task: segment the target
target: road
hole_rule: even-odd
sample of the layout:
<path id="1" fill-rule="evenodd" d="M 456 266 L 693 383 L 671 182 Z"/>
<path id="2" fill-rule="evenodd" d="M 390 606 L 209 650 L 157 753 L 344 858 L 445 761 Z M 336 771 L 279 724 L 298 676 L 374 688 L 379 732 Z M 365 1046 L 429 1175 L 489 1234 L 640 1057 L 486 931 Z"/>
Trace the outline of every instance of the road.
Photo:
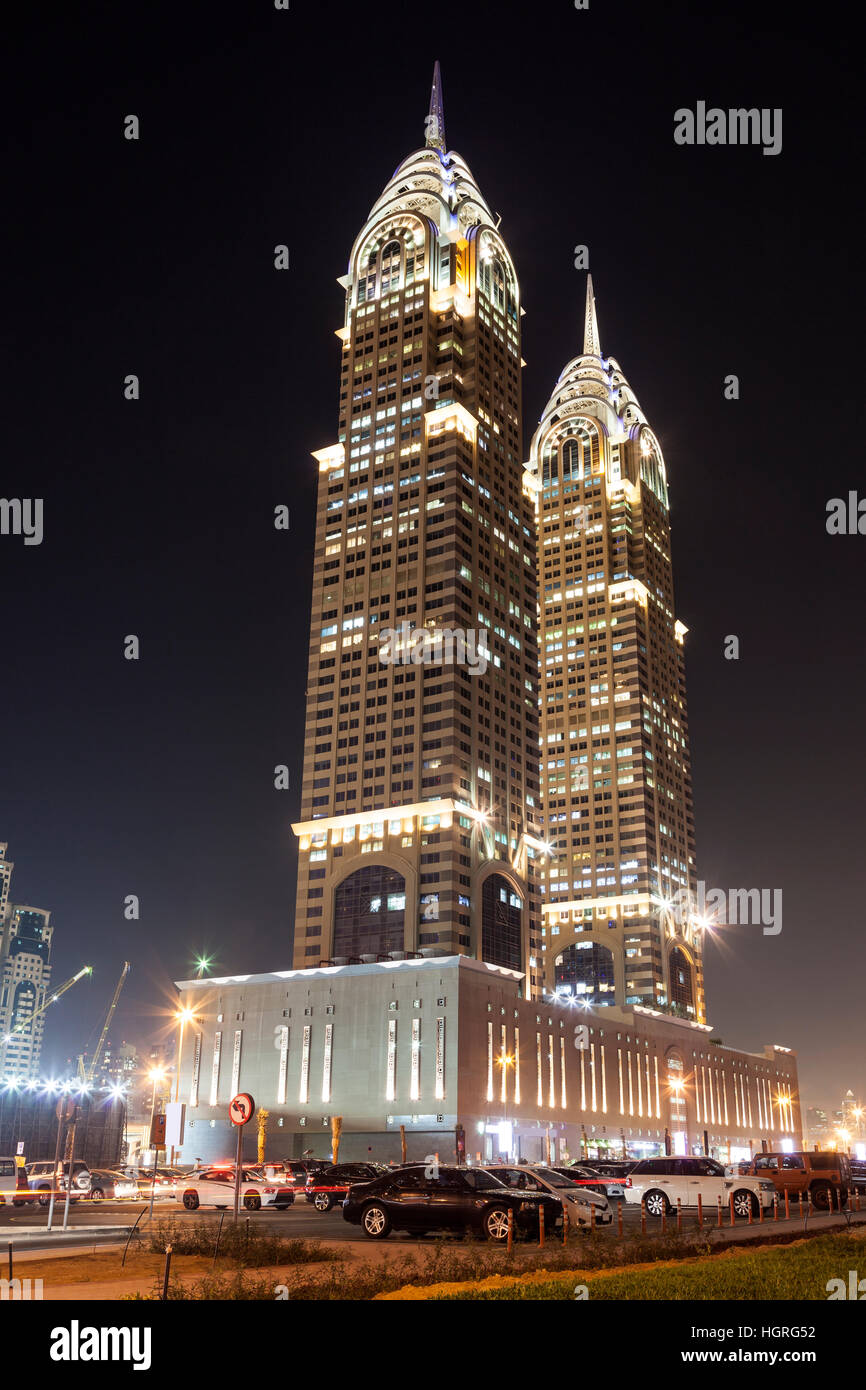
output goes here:
<path id="1" fill-rule="evenodd" d="M 319 1213 L 302 1199 L 284 1212 L 242 1212 L 241 1220 L 247 1219 L 270 1232 L 305 1238 L 319 1238 L 332 1243 L 370 1243 L 357 1227 L 344 1221 L 339 1207 L 328 1213 Z M 138 1202 L 80 1201 L 72 1206 L 69 1228 L 75 1240 L 99 1242 L 122 1239 L 146 1205 Z M 55 1237 L 62 1222 L 62 1205 L 54 1220 L 55 1232 L 40 1235 L 47 1225 L 47 1211 L 37 1207 L 15 1209 L 8 1205 L 0 1208 L 0 1256 L 9 1240 L 25 1243 L 32 1249 L 59 1243 Z M 729 1214 L 724 1214 L 722 1230 L 717 1229 L 717 1213 L 704 1212 L 703 1228 L 721 1242 L 802 1230 L 803 1222 L 797 1217 L 776 1222 L 770 1218 L 761 1223 L 738 1218 L 731 1228 Z M 170 1199 L 155 1202 L 154 1220 L 174 1219 L 182 1223 L 199 1223 L 203 1217 L 213 1220 L 216 1212 L 205 1209 L 190 1213 Z M 623 1204 L 623 1233 L 631 1234 L 640 1232 L 640 1209 L 637 1205 Z M 835 1215 L 814 1215 L 808 1219 L 807 1230 L 816 1231 L 845 1219 Z M 690 1210 L 682 1214 L 683 1233 L 697 1229 L 697 1212 Z M 617 1239 L 616 1203 L 612 1203 L 615 1215 L 612 1225 L 599 1229 L 600 1238 Z M 647 1218 L 647 1235 L 658 1235 L 661 1229 L 660 1221 Z M 866 1223 L 865 1211 L 852 1213 L 851 1222 Z M 676 1214 L 667 1220 L 667 1233 L 676 1232 Z M 432 1233 L 413 1242 L 422 1245 L 430 1243 L 435 1237 Z M 401 1242 L 412 1239 L 401 1234 Z"/>

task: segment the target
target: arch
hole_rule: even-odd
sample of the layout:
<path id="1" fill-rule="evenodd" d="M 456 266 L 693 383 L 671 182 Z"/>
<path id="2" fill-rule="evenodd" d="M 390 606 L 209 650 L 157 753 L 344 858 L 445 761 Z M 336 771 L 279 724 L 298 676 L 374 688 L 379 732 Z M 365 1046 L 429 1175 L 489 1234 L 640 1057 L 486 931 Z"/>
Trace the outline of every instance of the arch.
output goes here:
<path id="1" fill-rule="evenodd" d="M 342 879 L 334 891 L 332 956 L 358 956 L 366 954 L 383 954 L 404 949 L 407 895 L 405 877 L 397 870 L 381 862 L 374 862 L 359 868 Z"/>
<path id="2" fill-rule="evenodd" d="M 568 946 L 554 959 L 555 977 L 555 989 L 568 993 L 582 1002 L 593 1004 L 612 1004 L 615 1000 L 615 961 L 613 952 L 610 948 L 588 939 Z"/>
<path id="3" fill-rule="evenodd" d="M 522 972 L 524 968 L 523 926 L 527 903 L 525 890 L 509 876 L 495 869 L 486 875 L 480 885 L 481 909 L 481 927 L 480 958 L 484 961 Z"/>

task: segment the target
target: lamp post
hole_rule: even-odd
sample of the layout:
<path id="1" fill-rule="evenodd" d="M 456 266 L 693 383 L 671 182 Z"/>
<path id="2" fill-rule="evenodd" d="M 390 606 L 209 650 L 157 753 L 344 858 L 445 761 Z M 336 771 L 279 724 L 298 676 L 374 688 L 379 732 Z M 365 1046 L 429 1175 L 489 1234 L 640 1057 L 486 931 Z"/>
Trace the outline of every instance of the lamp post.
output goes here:
<path id="1" fill-rule="evenodd" d="M 152 1082 L 151 1130 L 151 1137 L 153 1133 L 153 1125 L 156 1111 L 157 1083 L 165 1078 L 165 1068 L 158 1067 L 152 1069 L 149 1073 L 149 1078 Z M 154 1146 L 154 1157 L 150 1200 L 149 1219 L 152 1219 L 154 1202 L 158 1151 Z"/>

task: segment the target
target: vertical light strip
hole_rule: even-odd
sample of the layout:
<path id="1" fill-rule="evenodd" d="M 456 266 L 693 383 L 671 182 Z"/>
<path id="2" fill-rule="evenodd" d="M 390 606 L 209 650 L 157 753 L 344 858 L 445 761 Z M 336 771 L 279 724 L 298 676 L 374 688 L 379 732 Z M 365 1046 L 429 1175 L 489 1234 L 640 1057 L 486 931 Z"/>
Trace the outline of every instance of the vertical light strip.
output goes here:
<path id="1" fill-rule="evenodd" d="M 617 1049 L 618 1065 L 619 1099 L 619 1110 L 620 1116 L 625 1116 L 624 1101 L 624 1088 L 622 1058 L 622 1051 L 620 1047 Z"/>
<path id="2" fill-rule="evenodd" d="M 420 1040 L 421 1020 L 418 1016 L 412 1019 L 411 1056 L 410 1081 L 410 1100 L 417 1101 L 420 1096 Z"/>
<path id="3" fill-rule="evenodd" d="M 279 1064 L 277 1094 L 277 1104 L 285 1104 L 287 1099 L 287 1078 L 289 1035 L 289 1028 L 286 1024 L 279 1027 Z"/>
<path id="4" fill-rule="evenodd" d="M 565 1048 L 565 1039 L 561 1035 L 560 1040 L 560 1104 L 562 1109 L 566 1109 L 566 1071 Z"/>
<path id="5" fill-rule="evenodd" d="M 555 1083 L 554 1050 L 553 1037 L 550 1033 L 548 1036 L 548 1104 L 550 1108 L 555 1108 Z"/>
<path id="6" fill-rule="evenodd" d="M 507 1101 L 507 1074 L 508 1070 L 507 1061 L 507 1034 L 506 1025 L 502 1024 L 500 1029 L 501 1041 L 501 1073 L 500 1100 L 504 1105 Z"/>
<path id="7" fill-rule="evenodd" d="M 647 1118 L 652 1118 L 653 1111 L 652 1107 L 651 1090 L 650 1061 L 648 1052 L 644 1053 L 645 1067 L 646 1090 L 647 1104 Z"/>
<path id="8" fill-rule="evenodd" d="M 445 1074 L 446 1020 L 444 1015 L 436 1018 L 436 1040 L 434 1098 L 441 1100 L 445 1095 Z"/>
<path id="9" fill-rule="evenodd" d="M 493 1023 L 488 1021 L 487 1030 L 487 1086 L 486 1099 L 488 1103 L 492 1102 L 494 1097 L 493 1068 Z"/>
<path id="10" fill-rule="evenodd" d="M 324 1049 L 323 1058 L 322 1101 L 328 1103 L 331 1099 L 332 1055 L 333 1043 L 333 1024 L 329 1023 L 325 1027 Z"/>
<path id="11" fill-rule="evenodd" d="M 542 1052 L 541 1033 L 538 1031 L 536 1046 L 537 1072 L 537 1103 L 540 1108 L 543 1104 L 543 1084 L 542 1061 Z"/>
<path id="12" fill-rule="evenodd" d="M 606 1079 L 605 1050 L 604 1045 L 600 1043 L 600 1060 L 602 1093 L 602 1112 L 607 1114 L 607 1098 Z"/>
<path id="13" fill-rule="evenodd" d="M 585 1068 L 585 1049 L 581 1047 L 580 1052 L 581 1101 L 581 1110 L 586 1112 L 587 1106 L 586 1081 Z"/>
<path id="14" fill-rule="evenodd" d="M 729 1124 L 728 1103 L 726 1081 L 726 1074 L 724 1070 L 722 1072 L 722 1085 L 724 1116 L 724 1123 L 726 1127 Z"/>
<path id="15" fill-rule="evenodd" d="M 735 1120 L 737 1128 L 740 1128 L 740 1109 L 738 1083 L 738 1075 L 734 1071 L 732 1078 L 732 1082 L 734 1095 L 735 1109 Z"/>
<path id="16" fill-rule="evenodd" d="M 638 1105 L 638 1116 L 642 1118 L 643 1114 L 643 1090 L 641 1068 L 641 1055 L 639 1051 L 636 1055 L 636 1072 Z"/>
<path id="17" fill-rule="evenodd" d="M 232 1064 L 231 1085 L 231 1093 L 233 1097 L 238 1091 L 240 1080 L 240 1070 L 243 1030 L 236 1030 L 234 1037 L 233 1060 Z"/>
<path id="18" fill-rule="evenodd" d="M 660 1092 L 659 1076 L 658 1067 L 658 1058 L 656 1054 L 654 1057 L 654 1080 L 655 1096 L 656 1118 L 661 1119 Z"/>
<path id="19" fill-rule="evenodd" d="M 703 1123 L 700 1099 L 700 1070 L 696 1063 L 694 1074 L 695 1082 L 695 1094 L 696 1120 L 698 1124 Z"/>
<path id="20" fill-rule="evenodd" d="M 393 1101 L 396 1097 L 396 1053 L 397 1031 L 397 1020 L 388 1020 L 386 1073 L 386 1100 Z"/>
<path id="21" fill-rule="evenodd" d="M 627 1066 L 629 1103 L 628 1112 L 630 1116 L 634 1116 L 633 1086 L 632 1063 L 631 1050 L 627 1048 Z"/>
<path id="22" fill-rule="evenodd" d="M 515 1026 L 514 1035 L 514 1057 L 515 1075 L 514 1098 L 515 1104 L 520 1104 L 521 1100 L 520 1077 L 520 1037 L 519 1028 Z"/>
<path id="23" fill-rule="evenodd" d="M 590 1063 L 591 1085 L 591 1108 L 593 1112 L 597 1111 L 596 1072 L 596 1047 L 595 1043 L 590 1043 Z"/>
<path id="24" fill-rule="evenodd" d="M 311 1031 L 311 1025 L 305 1025 L 303 1031 L 299 1100 L 300 1103 L 307 1103 L 309 1099 L 309 1078 Z"/>
<path id="25" fill-rule="evenodd" d="M 212 1106 L 216 1106 L 218 1102 L 218 1095 L 221 1051 L 222 1031 L 216 1031 L 214 1037 L 214 1044 L 212 1070 L 211 1085 L 209 1103 Z"/>
<path id="26" fill-rule="evenodd" d="M 710 1087 L 711 1120 L 714 1125 L 716 1121 L 716 1095 L 713 1083 L 713 1070 L 712 1066 L 708 1068 L 709 1073 Z M 716 1085 L 717 1087 L 718 1075 L 716 1071 Z M 720 1106 L 719 1108 L 719 1116 L 720 1114 Z"/>
<path id="27" fill-rule="evenodd" d="M 751 1089 L 749 1083 L 749 1078 L 747 1075 L 746 1080 L 746 1094 L 748 1106 L 748 1120 L 750 1131 L 753 1127 L 752 1107 L 751 1096 Z"/>
<path id="28" fill-rule="evenodd" d="M 199 1088 L 201 1057 L 203 1036 L 200 1032 L 196 1032 L 195 1036 L 189 1104 L 191 1108 L 197 1107 L 199 1102 Z"/>

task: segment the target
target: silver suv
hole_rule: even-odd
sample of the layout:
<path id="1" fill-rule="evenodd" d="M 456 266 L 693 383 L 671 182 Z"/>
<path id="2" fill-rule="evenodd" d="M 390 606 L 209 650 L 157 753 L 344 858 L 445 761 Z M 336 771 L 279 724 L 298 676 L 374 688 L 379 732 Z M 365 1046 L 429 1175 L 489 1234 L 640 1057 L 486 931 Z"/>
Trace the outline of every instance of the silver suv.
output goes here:
<path id="1" fill-rule="evenodd" d="M 39 1205 L 44 1206 L 49 1205 L 54 1176 L 54 1163 L 50 1161 L 36 1161 L 27 1165 L 28 1183 L 31 1191 L 37 1192 Z M 72 1184 L 69 1200 L 75 1201 L 89 1193 L 91 1185 L 91 1175 L 87 1164 L 82 1161 L 75 1161 L 73 1165 Z M 69 1161 L 62 1161 L 57 1164 L 55 1196 L 65 1198 L 69 1177 Z"/>
<path id="2" fill-rule="evenodd" d="M 682 1207 L 696 1207 L 699 1194 L 702 1202 L 707 1208 L 715 1206 L 721 1196 L 723 1207 L 728 1208 L 732 1195 L 735 1215 L 745 1217 L 758 1215 L 760 1208 L 772 1208 L 775 1189 L 773 1182 L 754 1176 L 726 1176 L 724 1167 L 714 1159 L 707 1157 L 666 1156 L 646 1159 L 637 1163 L 630 1173 L 631 1185 L 625 1191 L 626 1203 L 638 1204 L 645 1198 L 647 1213 L 659 1217 L 676 1208 L 678 1199 Z"/>

